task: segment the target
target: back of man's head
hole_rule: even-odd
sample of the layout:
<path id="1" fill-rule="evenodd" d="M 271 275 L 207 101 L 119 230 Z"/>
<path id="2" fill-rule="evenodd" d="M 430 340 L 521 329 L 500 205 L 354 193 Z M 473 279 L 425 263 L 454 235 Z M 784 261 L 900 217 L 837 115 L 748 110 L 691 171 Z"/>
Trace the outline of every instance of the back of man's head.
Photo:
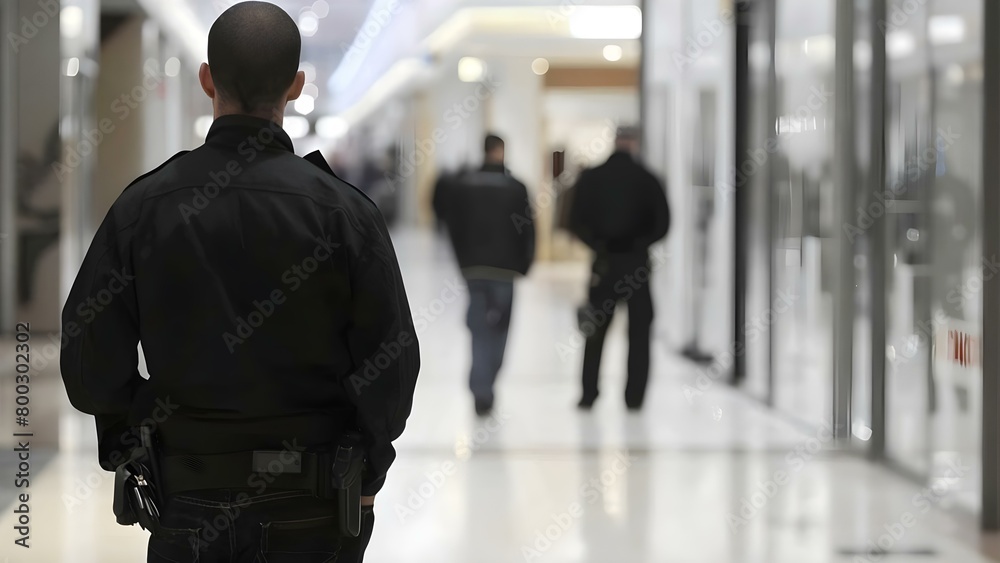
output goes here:
<path id="1" fill-rule="evenodd" d="M 490 153 L 500 149 L 504 149 L 504 143 L 503 139 L 498 136 L 494 134 L 488 134 L 485 140 L 484 147 L 485 153 Z"/>
<path id="2" fill-rule="evenodd" d="M 269 112 L 281 105 L 296 76 L 301 52 L 301 38 L 297 26 L 288 14 L 276 5 L 258 1 L 247 1 L 235 5 L 225 11 L 213 24 L 208 36 L 208 61 L 215 88 L 224 103 L 244 113 L 251 114 Z"/>

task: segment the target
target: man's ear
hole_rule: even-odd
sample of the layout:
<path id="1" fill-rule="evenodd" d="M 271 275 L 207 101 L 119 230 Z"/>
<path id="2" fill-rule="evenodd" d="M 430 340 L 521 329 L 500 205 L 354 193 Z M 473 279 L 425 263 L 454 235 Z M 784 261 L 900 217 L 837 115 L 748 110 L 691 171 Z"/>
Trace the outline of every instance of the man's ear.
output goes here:
<path id="1" fill-rule="evenodd" d="M 214 100 L 216 97 L 217 93 L 211 73 L 209 65 L 206 63 L 202 63 L 199 70 L 199 80 L 202 88 L 208 97 Z"/>
<path id="2" fill-rule="evenodd" d="M 298 71 L 293 82 L 286 95 L 286 103 L 293 101 L 299 98 L 305 85 L 305 75 L 304 71 Z"/>

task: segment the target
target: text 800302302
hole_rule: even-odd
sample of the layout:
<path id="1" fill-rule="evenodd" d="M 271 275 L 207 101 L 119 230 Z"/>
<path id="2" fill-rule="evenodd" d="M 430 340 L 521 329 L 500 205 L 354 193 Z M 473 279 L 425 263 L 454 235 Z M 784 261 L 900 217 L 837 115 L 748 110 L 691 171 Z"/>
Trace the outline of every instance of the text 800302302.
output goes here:
<path id="1" fill-rule="evenodd" d="M 18 457 L 17 469 L 14 482 L 16 488 L 20 490 L 14 504 L 14 511 L 17 524 L 14 528 L 17 533 L 14 543 L 25 548 L 29 547 L 30 527 L 29 487 L 30 467 L 30 442 L 31 432 L 14 432 L 18 447 L 14 449 Z M 15 405 L 14 409 L 15 421 L 19 427 L 29 426 L 30 380 L 30 323 L 17 323 L 15 330 Z"/>

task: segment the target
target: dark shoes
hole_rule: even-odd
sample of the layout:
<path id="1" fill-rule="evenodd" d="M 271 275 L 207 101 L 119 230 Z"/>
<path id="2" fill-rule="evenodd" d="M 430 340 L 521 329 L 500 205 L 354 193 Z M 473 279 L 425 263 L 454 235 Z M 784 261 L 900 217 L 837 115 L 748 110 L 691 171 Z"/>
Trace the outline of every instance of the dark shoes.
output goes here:
<path id="1" fill-rule="evenodd" d="M 492 411 L 493 405 L 493 401 L 476 398 L 475 401 L 475 411 L 478 417 L 485 417 L 490 415 Z"/>
<path id="2" fill-rule="evenodd" d="M 595 401 L 596 401 L 597 395 L 592 396 L 585 396 L 580 399 L 577 406 L 579 410 L 586 411 L 590 411 Z"/>
<path id="3" fill-rule="evenodd" d="M 590 411 L 592 408 L 595 401 L 596 401 L 597 395 L 592 396 L 585 396 L 580 399 L 577 406 L 581 411 Z M 642 401 L 631 401 L 626 398 L 626 406 L 629 412 L 639 412 L 642 408 Z"/>

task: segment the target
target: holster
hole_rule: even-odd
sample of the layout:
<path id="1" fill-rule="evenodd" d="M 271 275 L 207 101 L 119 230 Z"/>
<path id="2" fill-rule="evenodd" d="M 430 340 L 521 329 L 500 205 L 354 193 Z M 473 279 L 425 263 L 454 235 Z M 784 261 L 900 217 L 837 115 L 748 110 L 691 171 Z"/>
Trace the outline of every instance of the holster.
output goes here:
<path id="1" fill-rule="evenodd" d="M 361 496 L 362 479 L 365 457 L 360 433 L 352 432 L 343 436 L 335 451 L 329 483 L 335 493 L 338 505 L 340 527 L 343 535 L 349 537 L 357 537 L 361 531 Z"/>
<path id="2" fill-rule="evenodd" d="M 128 459 L 115 469 L 115 479 L 113 503 L 113 510 L 118 524 L 128 526 L 138 523 L 145 530 L 155 533 L 159 525 L 159 508 L 162 502 L 155 483 L 159 483 L 156 460 L 156 452 L 152 439 L 151 428 L 140 426 L 141 446 L 130 451 Z"/>

